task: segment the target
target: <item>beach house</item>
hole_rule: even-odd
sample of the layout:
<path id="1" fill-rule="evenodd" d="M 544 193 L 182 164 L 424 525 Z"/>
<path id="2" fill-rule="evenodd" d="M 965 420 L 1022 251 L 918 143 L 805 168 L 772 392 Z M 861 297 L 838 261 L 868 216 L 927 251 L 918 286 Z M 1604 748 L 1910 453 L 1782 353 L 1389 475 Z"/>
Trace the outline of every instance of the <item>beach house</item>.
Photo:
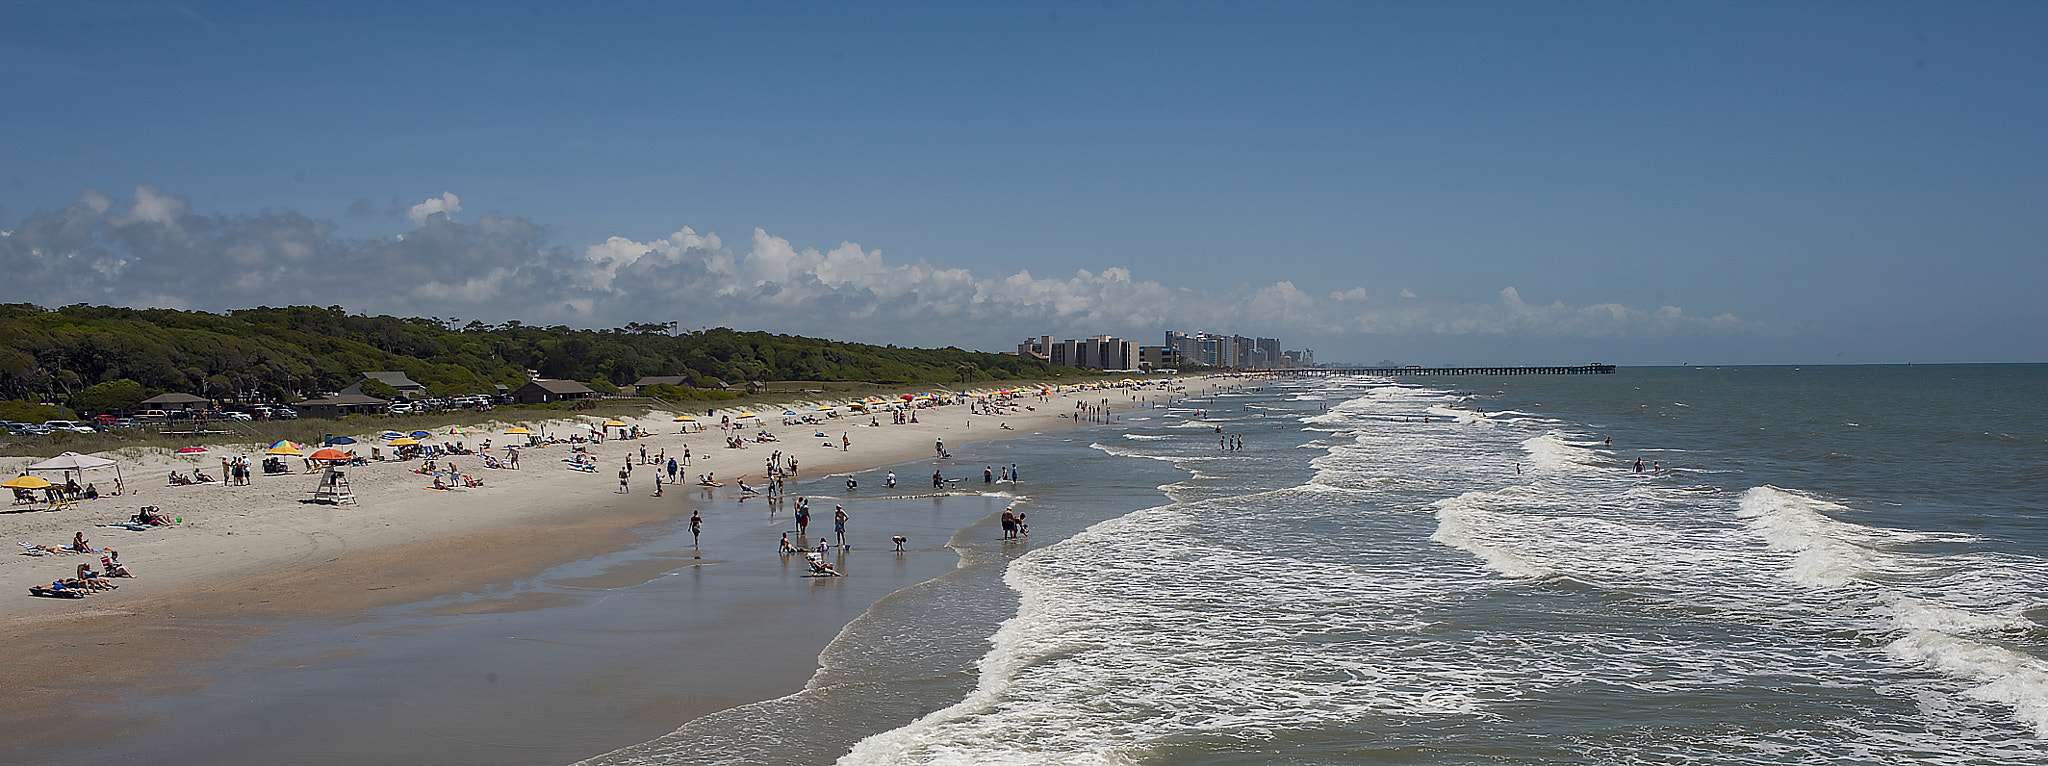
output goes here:
<path id="1" fill-rule="evenodd" d="M 512 392 L 514 403 L 525 404 L 532 404 L 589 399 L 596 399 L 596 392 L 579 382 L 568 380 L 544 379 L 534 379 Z"/>

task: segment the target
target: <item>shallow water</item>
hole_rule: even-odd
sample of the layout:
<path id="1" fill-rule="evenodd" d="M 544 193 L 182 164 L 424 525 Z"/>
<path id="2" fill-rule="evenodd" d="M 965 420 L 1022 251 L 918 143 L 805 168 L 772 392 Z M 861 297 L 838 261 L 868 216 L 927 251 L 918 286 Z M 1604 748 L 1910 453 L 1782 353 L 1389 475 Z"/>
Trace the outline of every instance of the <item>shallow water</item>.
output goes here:
<path id="1" fill-rule="evenodd" d="M 1123 422 L 1010 443 L 1037 475 L 1020 487 L 1036 539 L 1003 545 L 988 527 L 962 532 L 963 569 L 884 600 L 837 640 L 808 692 L 699 720 L 656 742 L 593 759 L 592 763 L 1271 763 L 1875 763 L 2003 764 L 2042 761 L 2048 713 L 2048 529 L 2037 471 L 2048 462 L 2048 366 L 1625 369 L 1615 376 L 1293 381 L 1127 415 Z M 1243 450 L 1220 449 L 1217 428 L 1243 439 Z"/>

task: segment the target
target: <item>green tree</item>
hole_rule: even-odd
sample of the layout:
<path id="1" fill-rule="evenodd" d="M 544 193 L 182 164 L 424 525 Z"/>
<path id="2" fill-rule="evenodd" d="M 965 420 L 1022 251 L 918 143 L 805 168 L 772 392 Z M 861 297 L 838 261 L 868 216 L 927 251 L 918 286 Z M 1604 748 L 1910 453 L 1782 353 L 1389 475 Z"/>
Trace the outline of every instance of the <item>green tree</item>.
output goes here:
<path id="1" fill-rule="evenodd" d="M 68 403 L 72 409 L 82 412 L 104 413 L 117 409 L 133 409 L 145 398 L 143 386 L 135 380 L 123 378 L 118 380 L 103 382 L 86 387 L 71 397 Z"/>

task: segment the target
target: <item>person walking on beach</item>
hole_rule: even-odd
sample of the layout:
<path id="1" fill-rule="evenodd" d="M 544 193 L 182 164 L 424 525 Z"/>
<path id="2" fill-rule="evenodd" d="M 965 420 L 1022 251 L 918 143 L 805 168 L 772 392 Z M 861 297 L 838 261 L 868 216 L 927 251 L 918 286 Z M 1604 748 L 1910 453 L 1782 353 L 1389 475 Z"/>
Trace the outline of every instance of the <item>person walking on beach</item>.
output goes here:
<path id="1" fill-rule="evenodd" d="M 629 477 L 630 471 L 626 469 L 622 468 L 619 474 L 619 480 L 620 486 L 619 493 L 625 493 L 629 492 Z"/>
<path id="2" fill-rule="evenodd" d="M 667 471 L 671 484 L 676 478 L 679 466 L 675 458 L 670 457 L 667 462 Z"/>
<path id="3" fill-rule="evenodd" d="M 842 435 L 842 451 L 850 451 L 850 438 L 848 434 L 844 433 Z"/>
<path id="4" fill-rule="evenodd" d="M 834 516 L 835 528 L 835 533 L 840 546 L 846 548 L 851 548 L 846 543 L 846 530 L 845 525 L 849 515 L 844 511 L 843 506 L 835 505 L 835 512 Z"/>
<path id="5" fill-rule="evenodd" d="M 690 520 L 690 527 L 693 537 L 693 547 L 698 546 L 701 533 L 701 526 L 702 522 L 701 517 L 698 512 L 694 511 Z"/>
<path id="6" fill-rule="evenodd" d="M 808 521 L 810 516 L 807 498 L 799 498 L 795 506 L 794 517 L 797 527 L 799 538 L 806 538 Z"/>

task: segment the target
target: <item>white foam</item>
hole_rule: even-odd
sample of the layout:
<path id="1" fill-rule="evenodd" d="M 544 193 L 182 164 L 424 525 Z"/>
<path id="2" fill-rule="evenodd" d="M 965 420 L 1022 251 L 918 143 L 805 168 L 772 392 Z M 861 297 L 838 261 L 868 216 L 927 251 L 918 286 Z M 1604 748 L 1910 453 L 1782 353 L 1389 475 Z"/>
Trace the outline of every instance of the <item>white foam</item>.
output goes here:
<path id="1" fill-rule="evenodd" d="M 1884 546 L 1914 542 L 1926 537 L 1916 533 L 1872 528 L 1834 519 L 1829 513 L 1847 514 L 1851 510 L 1843 506 L 1767 485 L 1746 490 L 1739 502 L 1737 515 L 1774 550 L 1795 554 L 1786 576 L 1809 587 L 1837 588 L 1879 572 L 1902 569 L 1903 562 L 1889 559 L 1880 548 Z"/>
<path id="2" fill-rule="evenodd" d="M 1474 554 L 1489 568 L 1512 577 L 1543 578 L 1553 576 L 1555 572 L 1523 556 L 1511 546 L 1502 544 L 1497 536 L 1506 521 L 1504 515 L 1487 509 L 1484 504 L 1492 494 L 1472 492 L 1434 503 L 1440 525 L 1431 536 L 1431 540 Z"/>
<path id="3" fill-rule="evenodd" d="M 1886 651 L 1894 657 L 1922 663 L 1947 676 L 1978 684 L 1966 692 L 1970 697 L 2010 708 L 2017 719 L 2032 729 L 2037 737 L 2048 737 L 2048 661 L 1992 644 L 1962 638 L 1933 630 L 1916 630 L 1887 646 Z"/>
<path id="4" fill-rule="evenodd" d="M 1532 459 L 1537 469 L 1558 472 L 1583 470 L 1596 467 L 1604 462 L 1604 456 L 1592 449 L 1599 442 L 1575 442 L 1570 440 L 1561 432 L 1553 430 L 1542 435 L 1525 440 L 1520 444 Z"/>
<path id="5" fill-rule="evenodd" d="M 1165 435 L 1153 435 L 1125 433 L 1122 438 L 1133 440 L 1150 441 L 1165 440 L 1173 437 Z"/>

